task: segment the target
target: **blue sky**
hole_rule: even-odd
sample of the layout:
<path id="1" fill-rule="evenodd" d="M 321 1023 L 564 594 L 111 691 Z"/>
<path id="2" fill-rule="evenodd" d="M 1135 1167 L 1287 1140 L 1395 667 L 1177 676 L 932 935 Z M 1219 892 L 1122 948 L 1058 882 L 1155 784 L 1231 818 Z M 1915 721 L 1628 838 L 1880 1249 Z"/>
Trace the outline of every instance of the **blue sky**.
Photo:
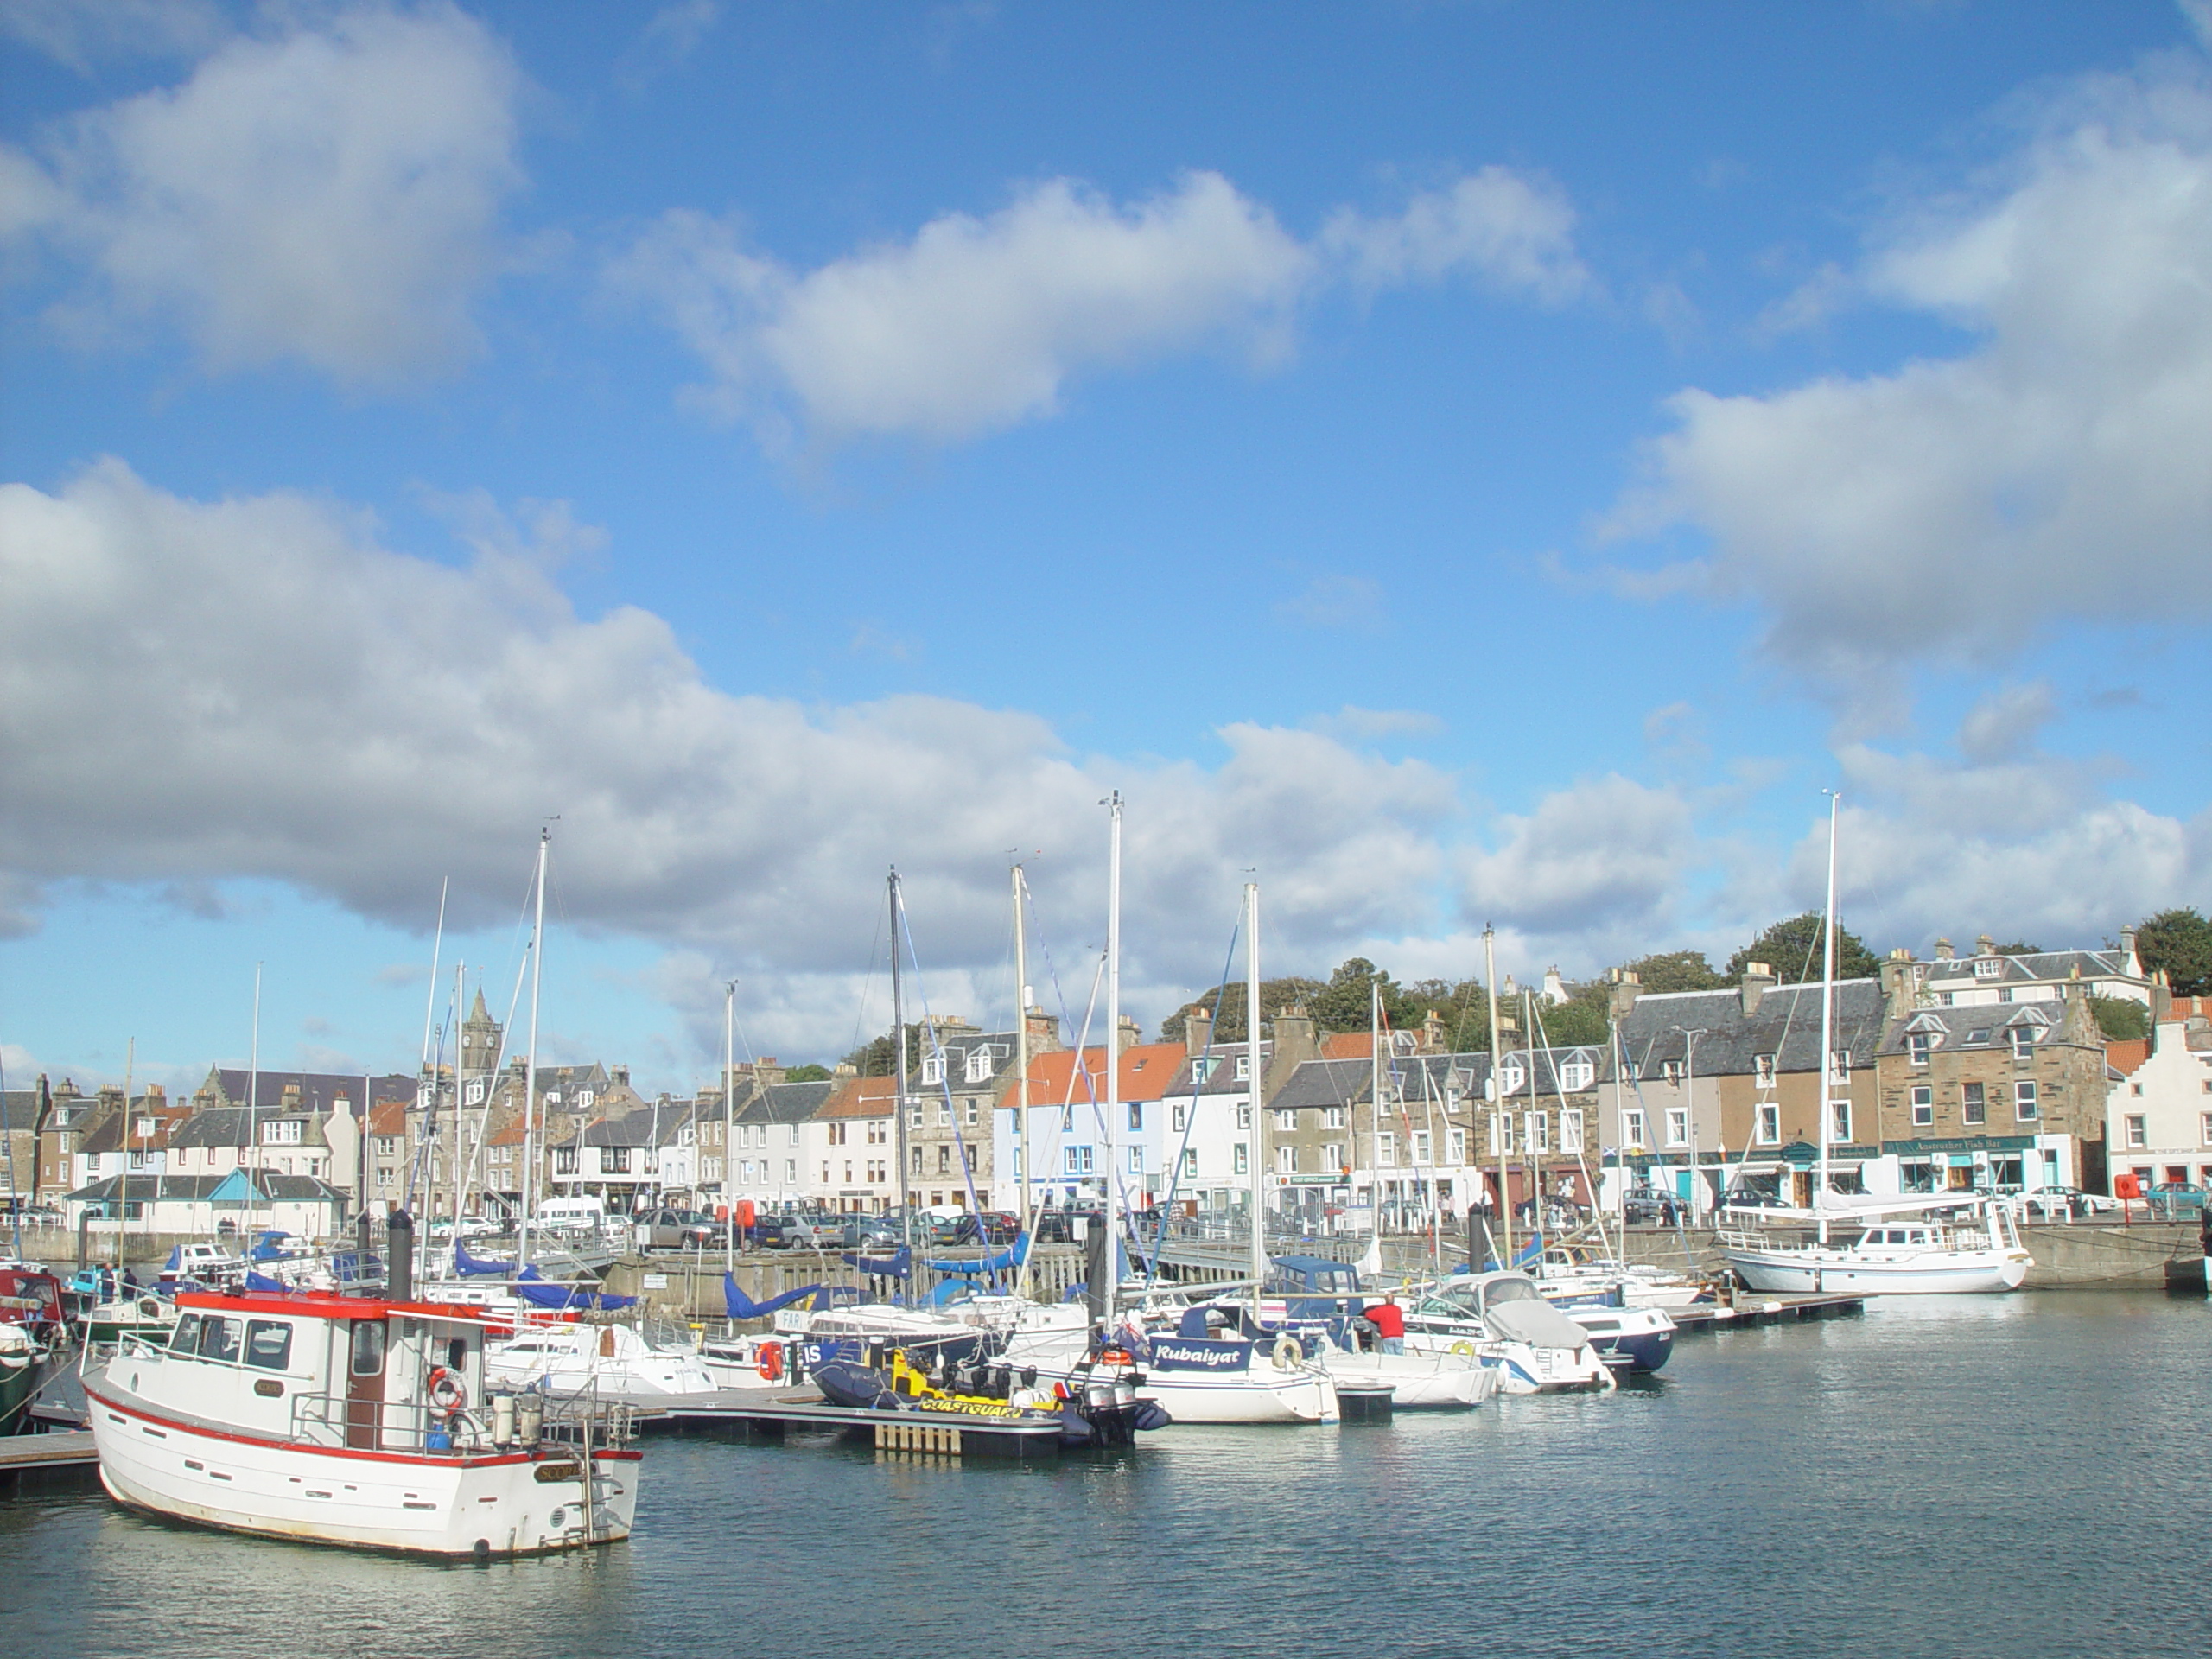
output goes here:
<path id="1" fill-rule="evenodd" d="M 144 1073 L 179 1080 L 246 1054 L 257 961 L 267 1063 L 407 1067 L 417 1054 L 439 887 L 453 884 L 447 943 L 505 1003 L 537 827 L 558 813 L 543 1050 L 687 1088 L 714 1058 L 730 976 L 749 1048 L 830 1058 L 886 1016 L 876 914 L 885 867 L 902 868 L 932 1007 L 1006 1017 L 1007 855 L 1027 857 L 1045 939 L 1078 1012 L 1103 930 L 1103 793 L 1128 798 L 1128 1004 L 1149 1026 L 1217 972 L 1246 870 L 1263 884 L 1269 971 L 1321 972 L 1357 950 L 1408 976 L 1475 972 L 1485 920 L 1510 969 L 1580 971 L 1685 944 L 1719 955 L 1816 895 L 1827 786 L 1844 790 L 1847 918 L 1880 948 L 1980 933 L 2092 944 L 2151 909 L 2212 901 L 2205 572 L 2212 543 L 2212 90 L 2202 5 L 1533 6 L 104 5 L 25 0 L 4 17 L 0 673 L 0 1037 L 8 1071 L 115 1077 L 135 1036 Z"/>

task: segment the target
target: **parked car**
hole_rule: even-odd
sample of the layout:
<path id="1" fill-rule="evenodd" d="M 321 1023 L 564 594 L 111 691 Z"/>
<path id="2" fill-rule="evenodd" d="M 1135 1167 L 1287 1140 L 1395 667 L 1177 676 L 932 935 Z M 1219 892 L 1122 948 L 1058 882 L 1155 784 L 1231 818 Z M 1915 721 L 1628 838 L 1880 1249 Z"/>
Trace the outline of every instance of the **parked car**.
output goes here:
<path id="1" fill-rule="evenodd" d="M 998 1246 L 1010 1243 L 1019 1234 L 1019 1222 L 1014 1216 L 1002 1212 L 984 1212 L 938 1219 L 931 1224 L 931 1242 L 937 1246 L 952 1246 L 985 1244 Z"/>
<path id="2" fill-rule="evenodd" d="M 2053 1221 L 2079 1219 L 2099 1214 L 2116 1212 L 2119 1207 L 2118 1201 L 2101 1194 L 2088 1193 L 2073 1187 L 2046 1187 L 2025 1193 L 2023 1202 L 2029 1217 Z"/>
<path id="3" fill-rule="evenodd" d="M 1103 1223 L 1103 1212 L 1096 1209 L 1046 1209 L 1038 1213 L 1033 1235 L 1038 1243 L 1076 1243 L 1076 1221 L 1082 1220 L 1087 1227 Z"/>
<path id="4" fill-rule="evenodd" d="M 2162 1182 L 2153 1187 L 2147 1198 L 2154 1213 L 2166 1218 L 2193 1218 L 2202 1216 L 2204 1211 L 2207 1196 L 2205 1189 L 2188 1182 Z"/>
<path id="5" fill-rule="evenodd" d="M 1630 1189 L 1624 1196 L 1623 1207 L 1624 1220 L 1630 1224 L 1672 1222 L 1680 1205 L 1680 1200 L 1656 1188 L 1644 1186 Z"/>
<path id="6" fill-rule="evenodd" d="M 1723 1195 L 1719 1207 L 1741 1210 L 1761 1209 L 1780 1209 L 1790 1207 L 1778 1192 L 1753 1187 L 1736 1187 Z"/>
<path id="7" fill-rule="evenodd" d="M 703 1213 L 687 1210 L 664 1209 L 639 1213 L 634 1219 L 635 1241 L 641 1248 L 703 1249 L 718 1242 L 723 1234 L 721 1225 Z"/>
<path id="8" fill-rule="evenodd" d="M 882 1216 L 849 1216 L 837 1226 L 825 1243 L 843 1250 L 873 1252 L 896 1248 L 903 1242 L 896 1219 Z"/>

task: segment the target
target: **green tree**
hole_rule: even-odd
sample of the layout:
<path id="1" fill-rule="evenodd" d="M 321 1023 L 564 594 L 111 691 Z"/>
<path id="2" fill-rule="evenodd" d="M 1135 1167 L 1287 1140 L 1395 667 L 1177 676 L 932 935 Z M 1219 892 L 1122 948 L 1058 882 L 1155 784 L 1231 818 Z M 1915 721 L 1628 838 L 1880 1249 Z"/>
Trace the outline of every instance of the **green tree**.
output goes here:
<path id="1" fill-rule="evenodd" d="M 2012 957 L 2042 955 L 2041 946 L 2022 941 L 2016 941 L 2012 943 L 1995 945 L 1993 952 L 1997 955 Z"/>
<path id="2" fill-rule="evenodd" d="M 1370 1030 L 1373 1016 L 1370 1003 L 1372 988 L 1380 988 L 1385 1024 L 1395 1030 L 1418 1026 L 1425 1011 L 1418 1001 L 1396 984 L 1390 976 L 1363 957 L 1351 958 L 1337 967 L 1328 984 L 1314 994 L 1310 1005 L 1319 1027 L 1327 1033 Z"/>
<path id="3" fill-rule="evenodd" d="M 1540 997 L 1531 1002 L 1535 1027 L 1528 1035 L 1529 1039 L 1554 1048 L 1603 1045 L 1609 1040 L 1611 1027 L 1609 1000 L 1605 985 L 1594 982 L 1580 986 L 1566 1002 L 1546 1005 Z"/>
<path id="4" fill-rule="evenodd" d="M 1446 1046 L 1456 1053 L 1486 1050 L 1489 1041 L 1488 1007 L 1484 987 L 1478 978 L 1454 982 L 1438 978 L 1415 982 L 1403 988 L 1406 995 L 1423 1017 L 1433 1009 L 1444 1019 Z"/>
<path id="5" fill-rule="evenodd" d="M 1732 982 L 1713 970 L 1704 952 L 1685 950 L 1650 955 L 1623 965 L 1624 971 L 1636 973 L 1642 990 L 1653 993 L 1673 993 L 1723 988 Z"/>
<path id="6" fill-rule="evenodd" d="M 2146 1038 L 2149 1031 L 2149 1010 L 2144 1004 L 2129 998 L 2090 995 L 2087 1001 L 2101 1034 L 2108 1042 Z"/>
<path id="7" fill-rule="evenodd" d="M 1164 1020 L 1160 1031 L 1162 1042 L 1185 1041 L 1186 1027 L 1185 1007 L 1194 1005 L 1217 1014 L 1213 1038 L 1217 1043 L 1244 1041 L 1245 1033 L 1245 983 L 1241 978 L 1201 994 Z M 1308 1003 L 1326 988 L 1319 981 L 1306 977 L 1290 976 L 1261 982 L 1261 1008 L 1262 1021 L 1270 1020 L 1284 1008 L 1294 1003 Z"/>
<path id="8" fill-rule="evenodd" d="M 1821 977 L 1823 918 L 1819 912 L 1810 911 L 1770 925 L 1756 939 L 1733 954 L 1725 971 L 1729 981 L 1738 980 L 1751 962 L 1768 963 L 1782 983 L 1818 982 Z M 1840 980 L 1877 976 L 1880 961 L 1861 939 L 1845 928 L 1838 929 L 1836 941 L 1836 976 Z"/>
<path id="9" fill-rule="evenodd" d="M 891 1034 L 886 1031 L 842 1058 L 842 1064 L 853 1065 L 860 1076 L 866 1077 L 893 1075 L 896 1069 L 896 1052 Z M 922 1055 L 922 1027 L 917 1022 L 906 1027 L 908 1069 L 910 1077 L 918 1077 Z"/>
<path id="10" fill-rule="evenodd" d="M 2191 907 L 2165 910 L 2139 923 L 2137 929 L 2137 952 L 2146 971 L 2165 971 L 2171 989 L 2177 996 L 2212 995 L 2212 923 Z"/>
<path id="11" fill-rule="evenodd" d="M 797 1083 L 830 1080 L 832 1074 L 829 1068 L 816 1063 L 809 1063 L 789 1068 L 785 1074 L 785 1081 Z M 887 1053 L 888 1052 L 888 1038 L 885 1039 Z"/>

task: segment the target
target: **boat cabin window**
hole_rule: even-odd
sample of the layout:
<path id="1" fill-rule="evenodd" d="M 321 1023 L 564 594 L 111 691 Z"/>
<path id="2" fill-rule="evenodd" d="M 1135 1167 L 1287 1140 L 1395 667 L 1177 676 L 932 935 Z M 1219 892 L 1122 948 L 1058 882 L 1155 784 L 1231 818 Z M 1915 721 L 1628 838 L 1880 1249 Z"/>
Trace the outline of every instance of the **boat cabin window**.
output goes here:
<path id="1" fill-rule="evenodd" d="M 1486 1287 L 1485 1299 L 1488 1303 L 1494 1304 L 1523 1300 L 1541 1300 L 1535 1287 L 1524 1281 L 1514 1279 L 1503 1279 Z"/>
<path id="2" fill-rule="evenodd" d="M 249 1367 L 281 1371 L 288 1370 L 293 1328 L 290 1323 L 283 1321 L 253 1320 L 248 1323 L 245 1341 L 245 1363 Z"/>
<path id="3" fill-rule="evenodd" d="M 386 1325 L 382 1320 L 355 1320 L 352 1327 L 350 1369 L 353 1375 L 363 1376 L 378 1375 L 384 1370 Z"/>
<path id="4" fill-rule="evenodd" d="M 239 1357 L 242 1321 L 235 1319 L 209 1315 L 203 1316 L 197 1351 L 200 1357 L 235 1363 Z"/>
<path id="5" fill-rule="evenodd" d="M 196 1355 L 200 1314 L 190 1313 L 181 1316 L 173 1332 L 169 1346 L 172 1352 L 181 1355 Z"/>

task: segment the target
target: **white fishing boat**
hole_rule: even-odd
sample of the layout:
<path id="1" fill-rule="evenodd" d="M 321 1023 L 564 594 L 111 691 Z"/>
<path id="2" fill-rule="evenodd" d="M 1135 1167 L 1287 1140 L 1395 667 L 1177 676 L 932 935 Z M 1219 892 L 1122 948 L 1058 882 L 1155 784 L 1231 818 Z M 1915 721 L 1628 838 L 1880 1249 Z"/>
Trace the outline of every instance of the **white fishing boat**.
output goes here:
<path id="1" fill-rule="evenodd" d="M 1527 1394 L 1609 1389 L 1615 1385 L 1611 1372 L 1594 1347 L 1590 1334 L 1543 1298 L 1533 1280 L 1524 1273 L 1510 1270 L 1451 1276 L 1407 1310 L 1405 1341 L 1409 1351 L 1470 1355 L 1497 1372 L 1500 1392 Z"/>
<path id="2" fill-rule="evenodd" d="M 1993 1195 L 1940 1194 L 1871 1202 L 1849 1198 L 1830 1190 L 1828 1164 L 1841 1101 L 1830 1092 L 1842 1081 L 1834 1060 L 1836 830 L 1840 798 L 1832 795 L 1821 995 L 1821 1101 L 1816 1171 L 1810 1208 L 1760 1211 L 1764 1217 L 1808 1223 L 1815 1236 L 1808 1243 L 1775 1243 L 1762 1230 L 1724 1230 L 1719 1240 L 1732 1270 L 1750 1289 L 1769 1293 L 1828 1294 L 1989 1294 L 2018 1289 L 2034 1262 L 2019 1237 L 2009 1203 Z M 1857 1240 L 1841 1246 L 1830 1241 L 1831 1228 L 1840 1223 L 1865 1224 Z"/>
<path id="3" fill-rule="evenodd" d="M 118 1502 L 164 1516 L 247 1534 L 451 1558 L 523 1555 L 603 1543 L 628 1536 L 635 1509 L 640 1454 L 627 1447 L 628 1414 L 621 1408 L 553 1404 L 489 1387 L 484 1366 L 486 1323 L 467 1310 L 414 1301 L 302 1294 L 220 1294 L 186 1291 L 173 1338 L 165 1347 L 126 1337 L 111 1361 L 86 1363 L 83 1377 L 104 1486 Z"/>

